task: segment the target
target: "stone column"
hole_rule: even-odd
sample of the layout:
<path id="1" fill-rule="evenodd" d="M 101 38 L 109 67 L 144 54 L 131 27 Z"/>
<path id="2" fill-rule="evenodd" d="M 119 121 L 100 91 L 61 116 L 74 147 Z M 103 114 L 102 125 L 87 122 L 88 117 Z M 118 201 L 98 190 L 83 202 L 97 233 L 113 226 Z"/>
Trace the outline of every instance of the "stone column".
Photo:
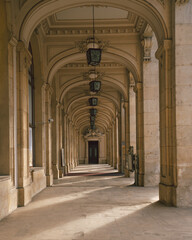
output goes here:
<path id="1" fill-rule="evenodd" d="M 112 132 L 113 136 L 113 163 L 112 165 L 115 169 L 116 155 L 116 131 L 115 124 L 115 120 L 113 120 Z"/>
<path id="2" fill-rule="evenodd" d="M 59 156 L 58 160 L 59 172 L 59 176 L 61 179 L 64 175 L 64 167 L 62 165 L 61 151 L 64 146 L 63 139 L 63 110 L 64 108 L 62 104 L 60 104 L 59 111 L 59 149 L 58 149 L 59 151 L 58 158 Z"/>
<path id="3" fill-rule="evenodd" d="M 88 164 L 89 158 L 88 153 L 89 155 L 88 150 L 88 141 L 89 140 L 85 139 L 85 164 Z"/>
<path id="4" fill-rule="evenodd" d="M 143 84 L 144 106 L 144 151 L 145 167 L 145 171 L 144 186 L 157 186 L 160 181 L 160 152 L 159 129 L 159 80 L 158 82 L 159 74 L 158 61 L 155 57 L 155 52 L 157 48 L 157 41 L 153 33 L 151 28 L 148 28 L 148 32 L 151 31 L 151 35 L 149 32 L 147 37 L 144 37 L 143 43 L 144 49 L 143 74 Z M 147 32 L 146 28 L 145 35 Z"/>
<path id="5" fill-rule="evenodd" d="M 116 114 L 115 129 L 116 140 L 115 144 L 116 146 L 116 160 L 114 166 L 114 168 L 120 170 L 119 167 L 119 127 L 118 114 Z"/>
<path id="6" fill-rule="evenodd" d="M 121 130 L 121 152 L 120 167 L 121 170 L 119 170 L 123 173 L 124 173 L 125 161 L 125 114 L 124 103 L 124 99 L 122 99 L 121 102 L 121 126 L 120 124 Z"/>
<path id="7" fill-rule="evenodd" d="M 57 105 L 52 107 L 54 108 L 52 112 L 54 115 L 54 120 L 55 120 L 52 127 L 52 159 L 53 175 L 54 179 L 58 179 L 59 177 L 59 155 L 58 157 L 59 153 L 59 116 L 60 112 L 59 107 L 60 109 L 60 104 L 59 102 L 55 102 L 56 104 Z"/>
<path id="8" fill-rule="evenodd" d="M 17 47 L 17 107 L 17 142 L 18 150 L 17 148 L 18 166 L 18 205 L 23 206 L 31 201 L 31 186 L 30 188 L 31 181 L 29 169 L 29 108 L 28 104 L 29 100 L 28 81 L 28 69 L 31 63 L 31 56 L 29 52 L 26 48 L 23 42 L 19 41 Z"/>
<path id="9" fill-rule="evenodd" d="M 138 178 L 138 185 L 140 186 L 144 186 L 144 131 L 143 112 L 143 83 L 141 82 L 137 82 L 136 87 L 136 123 L 137 129 L 136 127 L 137 143 L 137 153 L 139 161 L 139 165 Z"/>
<path id="10" fill-rule="evenodd" d="M 112 126 L 111 127 L 109 131 L 109 148 L 110 150 L 109 149 L 110 157 L 110 165 L 113 166 L 113 139 Z"/>
<path id="11" fill-rule="evenodd" d="M 159 77 L 160 99 L 160 183 L 159 187 L 160 193 L 160 200 L 165 203 L 172 205 L 176 205 L 176 188 L 177 184 L 176 157 L 176 149 L 175 122 L 175 86 L 173 74 L 173 70 L 174 66 L 172 61 L 173 53 L 172 49 L 173 43 L 171 40 L 164 40 L 163 44 L 158 50 L 156 54 L 159 60 Z"/>
<path id="12" fill-rule="evenodd" d="M 192 86 L 191 82 L 192 78 L 192 40 L 191 36 L 192 28 L 192 0 L 177 0 L 175 8 L 175 16 L 174 14 L 175 21 L 173 21 L 175 25 L 175 89 L 173 88 L 175 93 L 176 103 L 175 101 L 176 109 L 176 115 L 175 113 L 176 121 L 176 155 L 177 163 L 173 170 L 174 171 L 173 176 L 177 175 L 176 180 L 174 176 L 173 187 L 177 186 L 176 193 L 176 205 L 184 207 L 192 207 L 192 189 L 191 185 L 192 181 L 192 117 Z M 172 136 L 175 137 L 175 132 Z"/>
<path id="13" fill-rule="evenodd" d="M 131 84 L 129 87 L 129 101 L 130 105 L 129 103 L 130 108 L 129 106 L 130 112 L 130 127 L 131 125 L 130 130 L 130 145 L 134 147 L 134 153 L 136 150 L 136 95 L 134 91 L 134 84 Z"/>
<path id="14" fill-rule="evenodd" d="M 81 164 L 80 163 L 80 154 L 79 150 L 80 146 L 80 132 L 78 128 L 77 131 L 77 165 Z"/>
<path id="15" fill-rule="evenodd" d="M 63 115 L 64 113 L 64 127 L 63 131 L 64 139 L 64 155 L 65 165 L 64 170 L 66 176 L 68 172 L 68 161 L 67 148 L 67 144 L 68 146 L 67 141 L 67 135 L 68 137 L 67 132 L 67 115 L 64 111 Z"/>
<path id="16" fill-rule="evenodd" d="M 117 169 L 117 138 L 116 123 L 116 117 L 115 117 L 113 129 L 114 133 L 114 161 L 113 165 L 114 169 Z"/>
<path id="17" fill-rule="evenodd" d="M 9 160 L 8 162 L 6 158 L 1 158 L 5 160 L 8 165 L 9 163 L 9 174 L 11 178 L 12 185 L 15 185 L 16 189 L 18 186 L 18 173 L 17 152 L 17 87 L 16 70 L 17 72 L 16 65 L 16 51 L 17 41 L 14 37 L 9 41 L 8 48 L 8 65 L 9 69 L 8 74 L 8 81 L 5 79 L 8 84 L 9 91 L 8 94 L 9 100 L 7 103 L 5 100 L 4 107 L 6 107 L 9 111 L 9 117 L 5 126 L 9 126 L 9 134 L 7 137 L 9 136 L 9 149 L 7 150 L 9 155 Z M 1 164 L 0 169 L 0 171 L 4 170 Z M 5 144 L 3 142 L 3 148 L 5 148 Z M 5 162 L 1 160 L 2 164 L 5 164 Z M 2 86 L 2 91 L 6 91 L 5 90 Z M 10 106 L 7 107 L 5 104 L 6 103 Z M 1 132 L 3 132 L 3 130 L 1 127 Z M 3 96 L 3 93 L 1 93 L 1 96 Z M 3 82 L 3 79 L 0 81 Z"/>
<path id="18" fill-rule="evenodd" d="M 128 161 L 128 152 L 130 144 L 130 127 L 129 112 L 129 102 L 127 101 L 126 100 L 124 104 L 125 114 L 125 161 Z M 129 173 L 128 169 L 126 169 L 123 171 L 125 172 L 125 176 L 128 177 L 129 177 Z M 124 167 L 125 168 L 125 164 Z"/>
<path id="19" fill-rule="evenodd" d="M 107 154 L 106 152 L 107 158 L 107 164 L 111 165 L 110 164 L 110 141 L 109 136 L 110 136 L 109 132 L 109 128 L 106 133 L 106 142 Z"/>
<path id="20" fill-rule="evenodd" d="M 51 132 L 52 124 L 47 121 L 51 118 L 52 118 L 51 113 L 51 96 L 53 92 L 53 91 L 52 87 L 48 84 L 45 84 L 44 91 L 45 89 L 45 123 L 47 124 L 44 124 L 45 136 L 46 157 L 46 172 L 47 186 L 51 186 L 53 184 L 53 180 L 52 163 L 52 137 Z"/>

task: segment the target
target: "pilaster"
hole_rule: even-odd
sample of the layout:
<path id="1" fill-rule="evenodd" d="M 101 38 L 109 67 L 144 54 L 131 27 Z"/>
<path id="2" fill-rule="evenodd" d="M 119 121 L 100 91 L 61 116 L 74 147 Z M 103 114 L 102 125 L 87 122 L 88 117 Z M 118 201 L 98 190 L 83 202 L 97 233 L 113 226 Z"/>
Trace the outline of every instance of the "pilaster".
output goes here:
<path id="1" fill-rule="evenodd" d="M 175 90 L 172 66 L 172 55 L 173 53 L 172 48 L 172 44 L 173 44 L 171 40 L 164 40 L 163 44 L 158 50 L 156 54 L 159 60 L 159 69 L 160 75 L 159 73 L 160 103 L 160 190 L 159 188 L 160 194 L 160 200 L 166 204 L 171 205 L 176 205 L 176 187 L 177 183 L 176 172 L 176 144 L 175 139 L 176 141 L 175 130 Z"/>
<path id="2" fill-rule="evenodd" d="M 145 169 L 144 160 L 144 125 L 143 106 L 143 83 L 141 82 L 137 82 L 135 87 L 136 95 L 136 127 L 137 145 L 137 153 L 139 161 L 139 165 L 138 178 L 138 185 L 140 186 L 144 186 L 144 173 Z"/>
<path id="3" fill-rule="evenodd" d="M 28 151 L 29 145 L 29 113 L 28 98 L 29 100 L 28 91 L 28 69 L 31 63 L 31 56 L 29 52 L 25 47 L 23 42 L 19 41 L 17 47 L 17 148 L 18 170 L 18 191 L 19 195 L 18 202 L 19 206 L 23 206 L 31 201 L 31 188 L 30 186 L 31 182 L 29 168 L 29 149 Z"/>
<path id="4" fill-rule="evenodd" d="M 52 125 L 50 124 L 44 124 L 45 136 L 46 157 L 46 172 L 47 186 L 51 186 L 53 184 L 53 180 L 52 163 L 52 134 L 51 136 Z M 48 118 L 49 120 L 51 117 L 51 96 L 53 92 L 53 90 L 51 86 L 49 84 L 45 83 L 44 89 L 45 93 L 45 122 L 49 123 L 48 122 Z"/>

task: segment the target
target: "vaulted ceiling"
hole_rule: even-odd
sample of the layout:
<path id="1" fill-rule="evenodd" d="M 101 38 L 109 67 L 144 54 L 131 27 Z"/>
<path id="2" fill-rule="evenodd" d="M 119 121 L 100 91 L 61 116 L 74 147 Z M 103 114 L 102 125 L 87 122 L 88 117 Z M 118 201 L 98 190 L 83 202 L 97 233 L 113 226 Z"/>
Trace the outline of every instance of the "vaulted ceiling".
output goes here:
<path id="1" fill-rule="evenodd" d="M 138 72 L 140 71 L 141 51 L 141 37 L 147 25 L 145 20 L 131 12 L 111 7 L 103 6 L 99 6 L 95 7 L 95 37 L 103 48 L 102 57 L 100 65 L 95 68 L 88 66 L 86 58 L 86 50 L 88 39 L 92 37 L 93 31 L 93 11 L 92 6 L 82 6 L 58 12 L 48 17 L 42 21 L 36 30 L 40 36 L 42 49 L 44 58 L 44 72 L 45 76 L 53 75 L 52 85 L 56 92 L 56 99 L 64 105 L 64 110 L 70 117 L 76 127 L 82 131 L 90 127 L 90 117 L 89 110 L 92 106 L 89 106 L 88 99 L 93 96 L 97 96 L 99 105 L 95 107 L 98 111 L 96 119 L 96 126 L 102 133 L 111 127 L 116 115 L 120 112 L 121 99 L 127 100 L 128 94 L 128 90 L 131 68 L 136 68 Z M 96 93 L 91 92 L 89 86 L 90 79 L 89 76 L 89 71 L 94 69 L 99 73 L 102 86 L 100 91 Z"/>

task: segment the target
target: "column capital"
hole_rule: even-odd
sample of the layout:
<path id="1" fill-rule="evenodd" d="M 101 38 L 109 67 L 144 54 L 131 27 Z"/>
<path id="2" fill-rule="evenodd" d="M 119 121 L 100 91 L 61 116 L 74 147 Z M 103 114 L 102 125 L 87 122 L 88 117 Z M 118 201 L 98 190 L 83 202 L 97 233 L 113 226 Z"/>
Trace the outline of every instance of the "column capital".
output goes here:
<path id="1" fill-rule="evenodd" d="M 135 94 L 138 90 L 142 89 L 143 85 L 143 83 L 141 82 L 137 82 L 134 88 L 134 90 Z"/>
<path id="2" fill-rule="evenodd" d="M 160 59 L 160 58 L 162 55 L 164 51 L 169 50 L 171 49 L 172 45 L 172 40 L 170 39 L 165 39 L 161 44 L 155 54 L 156 58 L 159 59 Z"/>
<path id="3" fill-rule="evenodd" d="M 56 107 L 59 108 L 61 108 L 62 111 L 64 108 L 63 104 L 61 102 L 57 101 L 56 103 Z"/>
<path id="4" fill-rule="evenodd" d="M 16 45 L 17 52 L 20 52 L 18 53 L 23 54 L 24 62 L 21 63 L 23 63 L 25 68 L 29 68 L 31 64 L 32 55 L 31 54 L 28 49 L 27 49 L 25 45 L 22 41 L 18 41 L 17 46 Z"/>
<path id="5" fill-rule="evenodd" d="M 16 47 L 18 45 L 18 41 L 13 35 L 9 41 L 9 44 L 14 47 Z"/>
<path id="6" fill-rule="evenodd" d="M 44 84 L 42 86 L 43 89 L 48 92 L 52 95 L 54 91 L 52 87 L 49 83 L 44 82 Z"/>

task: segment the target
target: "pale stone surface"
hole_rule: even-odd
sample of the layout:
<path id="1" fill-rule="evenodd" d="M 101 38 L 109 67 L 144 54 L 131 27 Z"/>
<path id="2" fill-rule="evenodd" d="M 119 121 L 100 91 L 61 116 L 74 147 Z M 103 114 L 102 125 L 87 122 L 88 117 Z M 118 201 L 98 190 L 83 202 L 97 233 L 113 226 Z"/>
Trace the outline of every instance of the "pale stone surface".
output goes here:
<path id="1" fill-rule="evenodd" d="M 76 176 L 69 176 L 57 181 L 53 187 L 48 188 L 41 193 L 26 207 L 18 209 L 8 217 L 4 219 L 0 222 L 0 239 L 5 240 L 88 240 L 141 240 L 151 240 L 192 239 L 192 233 L 191 225 L 192 219 L 192 209 L 186 209 L 168 208 L 157 202 L 158 198 L 158 189 L 153 187 L 144 188 L 131 186 L 134 180 L 125 178 L 107 165 L 87 165 L 76 168 L 71 174 Z"/>
<path id="2" fill-rule="evenodd" d="M 144 186 L 154 186 L 159 184 L 160 177 L 160 154 L 159 131 L 159 89 L 158 79 L 159 75 L 158 62 L 155 56 L 155 52 L 157 48 L 157 42 L 155 36 L 153 36 L 152 39 L 151 57 L 151 61 L 147 62 L 147 61 L 143 63 L 144 89 L 144 147 L 145 165 L 145 169 Z"/>
<path id="3" fill-rule="evenodd" d="M 0 219 L 2 219 L 3 218 L 9 214 L 17 208 L 17 198 L 18 198 L 17 194 L 17 190 L 12 186 L 11 182 L 10 177 L 2 176 L 0 178 Z"/>
<path id="4" fill-rule="evenodd" d="M 175 48 L 176 54 L 175 58 L 176 62 L 176 132 L 177 140 L 176 138 L 177 150 L 177 185 L 178 185 L 176 193 L 177 193 L 177 206 L 192 206 L 192 187 L 191 189 L 192 175 L 191 173 L 192 169 L 191 155 L 192 141 L 192 128 L 191 124 L 192 114 L 192 103 L 191 105 L 192 97 L 191 93 L 192 91 L 192 86 L 191 82 L 192 70 L 191 66 L 192 62 L 192 41 L 191 37 L 192 21 L 191 14 L 192 16 L 192 0 L 190 0 L 188 4 L 181 5 L 176 7 L 176 13 L 175 18 L 176 24 L 175 28 L 176 34 L 176 50 Z"/>
<path id="5" fill-rule="evenodd" d="M 44 169 L 42 168 L 32 168 L 32 174 L 31 172 L 32 178 L 32 182 L 31 186 L 32 190 L 31 189 L 32 193 L 32 196 L 34 196 L 41 191 L 46 188 L 46 177 L 44 171 Z"/>

